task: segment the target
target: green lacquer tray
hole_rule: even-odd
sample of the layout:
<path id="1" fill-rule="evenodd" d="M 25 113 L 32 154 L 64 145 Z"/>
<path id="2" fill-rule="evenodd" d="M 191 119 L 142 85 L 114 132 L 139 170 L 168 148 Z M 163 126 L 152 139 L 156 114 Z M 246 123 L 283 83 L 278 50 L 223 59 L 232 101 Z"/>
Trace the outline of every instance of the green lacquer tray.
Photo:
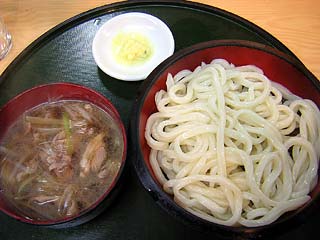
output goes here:
<path id="1" fill-rule="evenodd" d="M 172 31 L 175 39 L 176 51 L 196 43 L 216 39 L 241 39 L 254 41 L 274 47 L 294 57 L 293 53 L 280 42 L 262 29 L 244 19 L 220 9 L 196 3 L 181 1 L 129 1 L 104 6 L 86 12 L 72 18 L 60 24 L 43 35 L 23 51 L 4 72 L 0 78 L 0 106 L 6 103 L 10 98 L 31 87 L 41 84 L 52 82 L 71 82 L 81 84 L 98 91 L 107 97 L 117 108 L 127 129 L 130 119 L 131 108 L 142 81 L 136 82 L 127 82 L 114 79 L 103 73 L 96 65 L 93 58 L 91 48 L 93 38 L 100 26 L 110 18 L 123 13 L 136 11 L 148 13 L 158 17 L 166 23 Z M 85 224 L 76 227 L 64 229 L 52 229 L 37 227 L 19 222 L 10 218 L 0 212 L 0 239 L 25 239 L 134 239 L 220 239 L 213 233 L 200 232 L 186 225 L 171 217 L 158 206 L 144 189 L 138 180 L 130 158 L 130 145 L 129 150 L 123 186 L 118 196 L 109 208 L 95 219 Z M 274 239 L 299 239 L 311 237 L 317 232 L 316 227 L 320 225 L 319 216 L 318 219 L 306 219 L 306 223 L 291 231 L 280 236 L 275 236 Z"/>

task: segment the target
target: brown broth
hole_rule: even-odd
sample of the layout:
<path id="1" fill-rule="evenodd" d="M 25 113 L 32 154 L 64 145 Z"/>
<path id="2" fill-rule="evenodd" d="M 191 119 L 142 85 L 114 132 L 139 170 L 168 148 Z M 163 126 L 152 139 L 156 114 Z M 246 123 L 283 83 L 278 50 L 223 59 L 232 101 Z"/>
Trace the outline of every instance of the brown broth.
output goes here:
<path id="1" fill-rule="evenodd" d="M 118 126 L 108 114 L 96 106 L 86 102 L 66 100 L 52 103 L 42 104 L 30 110 L 21 116 L 10 128 L 6 134 L 0 146 L 0 187 L 6 200 L 12 204 L 21 215 L 28 219 L 41 220 L 57 220 L 78 215 L 97 201 L 110 185 L 116 176 L 120 168 L 124 146 L 121 131 Z"/>

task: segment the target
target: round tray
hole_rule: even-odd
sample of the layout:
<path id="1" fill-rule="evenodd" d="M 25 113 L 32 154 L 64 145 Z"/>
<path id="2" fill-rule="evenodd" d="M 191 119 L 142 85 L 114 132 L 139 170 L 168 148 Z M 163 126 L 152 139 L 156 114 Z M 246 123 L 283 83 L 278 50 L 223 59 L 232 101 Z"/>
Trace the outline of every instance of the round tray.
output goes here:
<path id="1" fill-rule="evenodd" d="M 136 11 L 152 14 L 165 22 L 172 31 L 175 39 L 176 51 L 196 43 L 216 39 L 239 39 L 255 41 L 278 49 L 296 58 L 291 51 L 275 38 L 260 28 L 244 19 L 223 10 L 201 4 L 182 1 L 128 1 L 104 6 L 86 12 L 72 18 L 58 25 L 43 35 L 23 51 L 9 66 L 0 77 L 0 107 L 6 103 L 10 98 L 27 89 L 40 84 L 54 82 L 71 82 L 81 84 L 98 91 L 109 99 L 118 110 L 127 129 L 129 124 L 131 108 L 142 81 L 136 82 L 127 82 L 114 79 L 103 73 L 96 65 L 93 58 L 91 48 L 93 38 L 100 26 L 110 18 L 123 13 Z M 90 222 L 77 227 L 59 230 L 36 227 L 18 222 L 0 212 L 0 239 L 24 239 L 28 236 L 33 239 L 177 239 L 208 239 L 217 238 L 214 233 L 205 233 L 189 227 L 171 217 L 158 206 L 144 189 L 138 180 L 130 159 L 130 144 L 127 148 L 129 152 L 123 187 L 118 197 L 106 211 Z M 299 239 L 313 236 L 319 221 L 319 217 L 315 219 L 307 219 L 305 224 L 281 236 L 275 236 L 274 239 Z"/>

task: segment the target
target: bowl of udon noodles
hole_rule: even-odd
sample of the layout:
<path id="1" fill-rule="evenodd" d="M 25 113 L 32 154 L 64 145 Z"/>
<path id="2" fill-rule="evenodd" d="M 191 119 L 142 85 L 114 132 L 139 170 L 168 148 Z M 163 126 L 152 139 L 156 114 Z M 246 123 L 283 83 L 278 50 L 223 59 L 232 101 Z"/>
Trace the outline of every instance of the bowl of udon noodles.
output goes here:
<path id="1" fill-rule="evenodd" d="M 119 191 L 121 176 L 125 165 L 127 145 L 126 134 L 121 118 L 113 104 L 105 97 L 92 89 L 77 84 L 60 82 L 35 86 L 21 93 L 10 100 L 0 109 L 0 210 L 11 217 L 25 223 L 56 228 L 72 227 L 89 221 L 104 211 L 108 207 Z"/>
<path id="2" fill-rule="evenodd" d="M 237 236 L 243 234 L 255 236 L 270 233 L 287 231 L 308 220 L 319 204 L 319 174 L 320 138 L 320 83 L 310 71 L 298 60 L 268 46 L 252 42 L 237 40 L 215 40 L 194 45 L 179 51 L 159 65 L 148 77 L 142 86 L 136 99 L 131 124 L 131 135 L 136 154 L 134 164 L 138 176 L 143 185 L 157 203 L 171 215 L 198 228 L 219 233 L 225 236 Z"/>

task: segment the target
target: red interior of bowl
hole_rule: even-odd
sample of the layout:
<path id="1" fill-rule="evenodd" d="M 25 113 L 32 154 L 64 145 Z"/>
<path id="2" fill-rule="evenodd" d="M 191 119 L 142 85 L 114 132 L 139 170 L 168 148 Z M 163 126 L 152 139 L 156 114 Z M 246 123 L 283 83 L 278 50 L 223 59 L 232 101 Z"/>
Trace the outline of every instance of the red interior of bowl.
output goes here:
<path id="1" fill-rule="evenodd" d="M 18 95 L 11 100 L 0 109 L 0 140 L 3 138 L 8 128 L 15 122 L 17 118 L 27 110 L 32 108 L 38 105 L 49 101 L 68 100 L 80 100 L 90 102 L 107 112 L 117 123 L 122 133 L 124 145 L 124 149 L 122 157 L 122 166 L 124 164 L 126 157 L 127 140 L 125 130 L 120 118 L 120 116 L 116 109 L 109 100 L 102 95 L 86 87 L 79 85 L 68 83 L 54 83 L 50 84 L 37 86 L 26 91 Z M 55 224 L 55 221 L 36 221 L 27 219 L 15 213 L 6 203 L 0 194 L 0 209 L 7 214 L 21 221 L 28 222 L 34 224 Z M 114 187 L 119 176 L 116 176 L 104 195 L 99 198 L 94 205 L 89 208 L 92 209 L 99 204 Z M 64 219 L 59 219 L 58 222 L 64 222 L 70 219 L 68 218 Z M 118 174 L 120 174 L 120 170 Z"/>
<path id="2" fill-rule="evenodd" d="M 194 70 L 202 62 L 209 63 L 216 58 L 222 58 L 237 66 L 244 65 L 255 65 L 263 70 L 265 75 L 271 80 L 282 84 L 295 94 L 303 98 L 311 99 L 320 107 L 320 96 L 319 91 L 311 81 L 299 70 L 287 61 L 271 53 L 255 48 L 251 48 L 244 46 L 231 46 L 220 46 L 210 47 L 193 52 L 176 61 L 163 71 L 150 90 L 146 95 L 141 109 L 139 123 L 139 139 L 144 160 L 154 180 L 157 181 L 151 168 L 149 160 L 150 147 L 148 146 L 144 137 L 145 126 L 147 119 L 152 113 L 156 111 L 155 100 L 154 102 L 155 93 L 161 89 L 166 89 L 166 82 L 167 74 L 170 73 L 173 75 L 184 69 Z M 318 183 L 318 187 L 312 193 L 320 192 L 320 188 Z"/>

